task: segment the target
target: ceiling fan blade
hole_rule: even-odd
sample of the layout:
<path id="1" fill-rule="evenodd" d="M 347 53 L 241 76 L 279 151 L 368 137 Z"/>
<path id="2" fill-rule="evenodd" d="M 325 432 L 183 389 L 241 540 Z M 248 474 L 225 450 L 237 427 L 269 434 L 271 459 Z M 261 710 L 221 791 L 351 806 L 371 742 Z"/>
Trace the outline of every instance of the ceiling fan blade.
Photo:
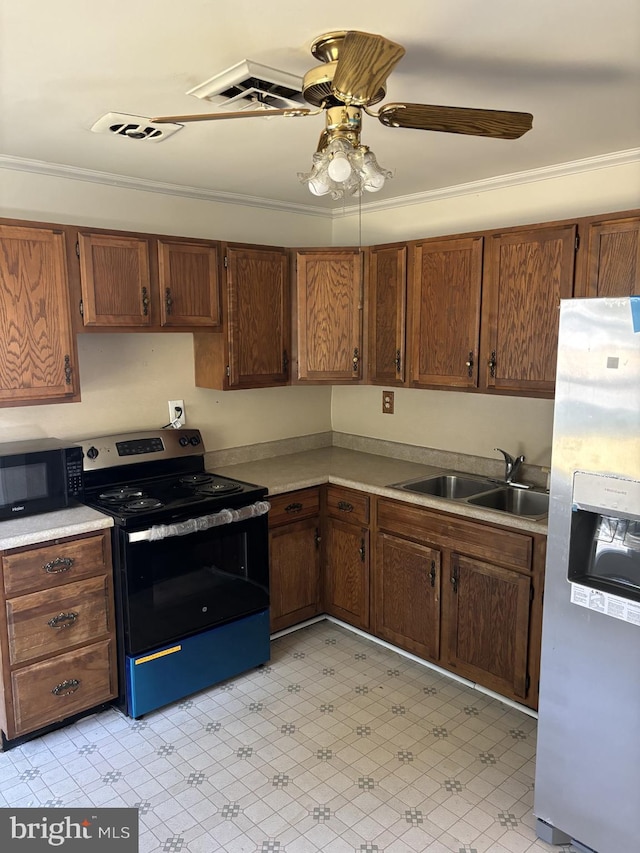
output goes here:
<path id="1" fill-rule="evenodd" d="M 267 109 L 246 111 L 224 112 L 208 114 L 185 115 L 156 117 L 149 120 L 155 123 L 181 123 L 216 120 L 257 117 L 267 117 L 276 116 L 295 117 L 315 114 L 318 112 L 305 108 L 285 108 L 281 109 Z"/>
<path id="2" fill-rule="evenodd" d="M 405 103 L 385 104 L 376 115 L 385 126 L 455 133 L 506 139 L 516 139 L 531 129 L 533 117 L 530 113 L 479 109 Z"/>
<path id="3" fill-rule="evenodd" d="M 363 105 L 371 102 L 380 89 L 384 85 L 389 74 L 405 53 L 405 49 L 400 45 L 381 36 L 358 31 L 348 31 L 339 47 L 337 66 L 332 85 L 333 94 L 347 104 Z"/>

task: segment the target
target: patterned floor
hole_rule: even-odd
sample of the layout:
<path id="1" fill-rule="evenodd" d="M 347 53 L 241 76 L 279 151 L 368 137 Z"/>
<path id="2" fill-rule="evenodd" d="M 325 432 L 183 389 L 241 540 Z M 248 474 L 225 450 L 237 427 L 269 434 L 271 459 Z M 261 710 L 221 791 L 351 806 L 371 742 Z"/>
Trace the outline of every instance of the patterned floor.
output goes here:
<path id="1" fill-rule="evenodd" d="M 317 853 L 570 853 L 572 846 L 552 847 L 536 839 L 532 814 L 536 720 L 327 620 L 273 640 L 270 664 L 134 722 L 112 709 L 0 754 L 0 806 L 137 807 L 140 811 L 140 853 Z"/>

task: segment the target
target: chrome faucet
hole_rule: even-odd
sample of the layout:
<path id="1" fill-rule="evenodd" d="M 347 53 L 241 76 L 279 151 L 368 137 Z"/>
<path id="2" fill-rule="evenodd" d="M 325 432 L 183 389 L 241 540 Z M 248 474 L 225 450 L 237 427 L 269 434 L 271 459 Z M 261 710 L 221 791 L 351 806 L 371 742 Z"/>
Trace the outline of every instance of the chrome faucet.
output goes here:
<path id="1" fill-rule="evenodd" d="M 522 464 L 525 460 L 524 454 L 515 458 L 501 448 L 495 448 L 496 451 L 503 454 L 505 462 L 505 475 L 504 480 L 506 484 L 515 485 L 522 485 L 514 482 Z"/>

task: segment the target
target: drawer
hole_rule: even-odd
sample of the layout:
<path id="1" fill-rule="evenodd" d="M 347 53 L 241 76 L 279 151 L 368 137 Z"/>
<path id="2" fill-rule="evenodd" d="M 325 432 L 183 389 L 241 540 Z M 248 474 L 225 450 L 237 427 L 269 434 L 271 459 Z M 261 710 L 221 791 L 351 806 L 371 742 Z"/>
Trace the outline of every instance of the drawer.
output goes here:
<path id="1" fill-rule="evenodd" d="M 6 605 L 9 654 L 11 664 L 16 665 L 48 655 L 57 654 L 79 644 L 85 644 L 109 633 L 113 607 L 110 575 L 102 575 L 55 588 L 24 595 L 7 600 Z"/>
<path id="2" fill-rule="evenodd" d="M 115 698 L 117 691 L 114 660 L 115 650 L 112 640 L 104 640 L 82 649 L 58 655 L 52 658 L 14 671 L 11 676 L 15 727 L 15 733 L 9 737 L 29 732 L 66 718 Z"/>
<path id="3" fill-rule="evenodd" d="M 502 566 L 528 572 L 532 566 L 533 539 L 530 535 L 509 531 L 494 525 L 467 520 L 455 515 L 426 509 L 413 505 L 380 498 L 377 505 L 377 517 L 378 529 L 435 547 L 444 548 Z"/>
<path id="4" fill-rule="evenodd" d="M 356 524 L 369 525 L 369 496 L 359 491 L 333 486 L 327 486 L 327 513 L 331 517 Z"/>
<path id="5" fill-rule="evenodd" d="M 106 568 L 110 568 L 110 532 L 101 534 L 57 540 L 38 547 L 9 551 L 2 554 L 2 564 L 5 592 L 7 597 L 57 586 L 100 573 L 104 573 Z"/>
<path id="6" fill-rule="evenodd" d="M 319 488 L 314 488 L 307 489 L 290 492 L 268 498 L 271 504 L 271 509 L 269 515 L 269 523 L 271 527 L 315 516 L 319 514 L 320 509 Z"/>

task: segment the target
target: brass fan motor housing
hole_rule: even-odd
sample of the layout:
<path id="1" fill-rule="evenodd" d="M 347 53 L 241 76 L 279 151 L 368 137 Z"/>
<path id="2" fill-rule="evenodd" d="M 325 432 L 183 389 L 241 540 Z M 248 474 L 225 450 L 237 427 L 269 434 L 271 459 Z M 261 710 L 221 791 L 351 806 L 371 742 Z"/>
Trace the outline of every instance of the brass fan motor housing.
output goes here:
<path id="1" fill-rule="evenodd" d="M 333 82 L 338 62 L 340 46 L 346 35 L 346 31 L 335 31 L 323 35 L 314 40 L 311 46 L 311 52 L 314 57 L 322 61 L 323 65 L 312 68 L 304 75 L 302 90 L 303 97 L 309 103 L 317 107 L 340 105 L 344 102 L 335 96 L 333 92 Z M 386 88 L 382 85 L 373 97 L 368 101 L 368 105 L 378 104 L 386 95 Z"/>

